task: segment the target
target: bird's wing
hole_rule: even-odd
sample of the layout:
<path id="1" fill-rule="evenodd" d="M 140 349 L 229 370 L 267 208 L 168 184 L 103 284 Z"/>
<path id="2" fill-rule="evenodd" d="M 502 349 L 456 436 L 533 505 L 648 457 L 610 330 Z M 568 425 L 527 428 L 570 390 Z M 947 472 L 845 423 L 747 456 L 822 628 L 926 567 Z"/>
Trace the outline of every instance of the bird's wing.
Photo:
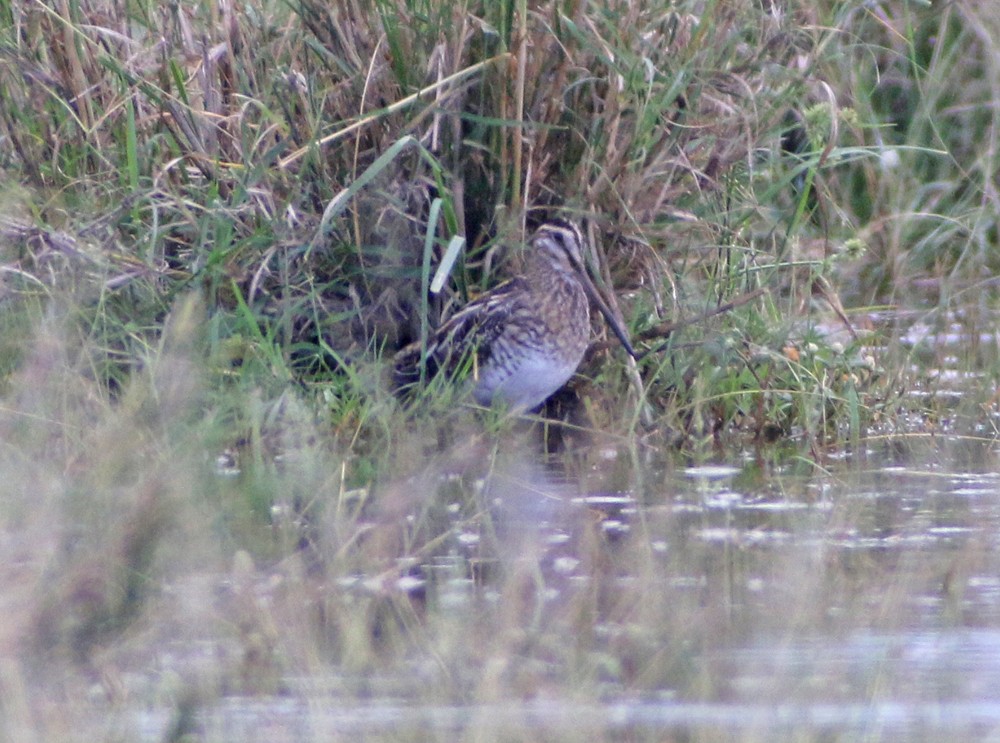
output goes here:
<path id="1" fill-rule="evenodd" d="M 472 349 L 487 349 L 503 332 L 511 316 L 516 312 L 519 305 L 519 298 L 525 291 L 523 279 L 515 278 L 501 284 L 467 304 L 434 332 L 435 354 L 441 349 L 453 355 L 464 355 Z"/>
<path id="2" fill-rule="evenodd" d="M 457 366 L 471 359 L 474 351 L 477 362 L 482 363 L 488 355 L 490 346 L 503 332 L 511 316 L 517 312 L 520 306 L 519 298 L 526 290 L 524 279 L 515 278 L 501 284 L 470 302 L 434 331 L 427 341 L 426 348 L 427 376 L 432 376 L 442 369 L 449 373 L 454 372 Z M 418 381 L 421 352 L 420 342 L 414 342 L 403 348 L 394 359 L 394 371 L 398 387 Z"/>

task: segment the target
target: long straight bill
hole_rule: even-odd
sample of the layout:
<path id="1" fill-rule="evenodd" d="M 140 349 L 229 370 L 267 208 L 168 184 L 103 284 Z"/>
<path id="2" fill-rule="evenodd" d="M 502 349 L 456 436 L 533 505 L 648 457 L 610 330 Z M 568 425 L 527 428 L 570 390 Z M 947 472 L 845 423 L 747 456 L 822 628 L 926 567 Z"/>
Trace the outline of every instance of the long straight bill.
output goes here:
<path id="1" fill-rule="evenodd" d="M 635 359 L 639 359 L 642 354 L 637 353 L 633 347 L 626 331 L 618 321 L 606 303 L 584 268 L 581 266 L 577 268 L 580 272 L 582 284 L 587 294 L 596 305 L 627 353 Z"/>

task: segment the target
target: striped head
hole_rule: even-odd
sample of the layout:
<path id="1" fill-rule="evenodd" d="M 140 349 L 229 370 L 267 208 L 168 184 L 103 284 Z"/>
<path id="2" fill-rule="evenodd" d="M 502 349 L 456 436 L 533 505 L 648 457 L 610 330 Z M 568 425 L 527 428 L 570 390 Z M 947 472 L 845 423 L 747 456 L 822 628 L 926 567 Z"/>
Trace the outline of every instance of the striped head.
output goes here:
<path id="1" fill-rule="evenodd" d="M 582 287 L 592 302 L 596 305 L 627 352 L 634 358 L 638 357 L 623 326 L 608 306 L 600 292 L 590 279 L 585 266 L 582 253 L 584 242 L 582 232 L 576 224 L 559 220 L 554 220 L 539 227 L 532 238 L 532 260 L 541 265 L 565 276 L 572 276 Z"/>
<path id="2" fill-rule="evenodd" d="M 572 223 L 563 221 L 551 221 L 540 226 L 531 238 L 533 260 L 542 261 L 548 266 L 562 272 L 573 274 L 585 273 L 582 254 L 584 239 L 578 226 Z"/>

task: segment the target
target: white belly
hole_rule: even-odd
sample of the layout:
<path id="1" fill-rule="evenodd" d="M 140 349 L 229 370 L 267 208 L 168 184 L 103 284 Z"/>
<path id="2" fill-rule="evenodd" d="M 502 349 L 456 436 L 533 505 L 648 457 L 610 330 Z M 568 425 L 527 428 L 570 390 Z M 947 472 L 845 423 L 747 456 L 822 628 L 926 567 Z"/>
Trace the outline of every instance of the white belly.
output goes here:
<path id="1" fill-rule="evenodd" d="M 487 407 L 497 401 L 503 402 L 512 409 L 524 412 L 537 407 L 570 379 L 579 364 L 580 359 L 567 362 L 555 359 L 550 355 L 540 353 L 527 355 L 519 360 L 515 367 L 509 369 L 495 368 L 482 370 L 473 392 L 476 402 Z"/>

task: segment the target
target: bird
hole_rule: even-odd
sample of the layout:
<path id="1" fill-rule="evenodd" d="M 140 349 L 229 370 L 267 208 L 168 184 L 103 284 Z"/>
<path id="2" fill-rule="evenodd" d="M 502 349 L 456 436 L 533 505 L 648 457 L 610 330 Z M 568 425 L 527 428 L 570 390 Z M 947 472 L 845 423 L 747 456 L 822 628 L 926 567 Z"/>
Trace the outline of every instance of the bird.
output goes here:
<path id="1" fill-rule="evenodd" d="M 580 365 L 590 341 L 590 301 L 597 306 L 626 350 L 635 357 L 628 337 L 587 274 L 582 258 L 583 236 L 577 224 L 556 219 L 541 225 L 530 239 L 524 272 L 472 300 L 428 336 L 424 345 L 418 340 L 399 350 L 393 360 L 393 380 L 397 389 L 408 389 L 421 380 L 421 359 L 426 379 L 442 372 L 458 377 L 464 369 L 470 369 L 472 398 L 485 408 L 499 403 L 514 411 L 523 413 L 537 408 L 568 381 Z"/>

